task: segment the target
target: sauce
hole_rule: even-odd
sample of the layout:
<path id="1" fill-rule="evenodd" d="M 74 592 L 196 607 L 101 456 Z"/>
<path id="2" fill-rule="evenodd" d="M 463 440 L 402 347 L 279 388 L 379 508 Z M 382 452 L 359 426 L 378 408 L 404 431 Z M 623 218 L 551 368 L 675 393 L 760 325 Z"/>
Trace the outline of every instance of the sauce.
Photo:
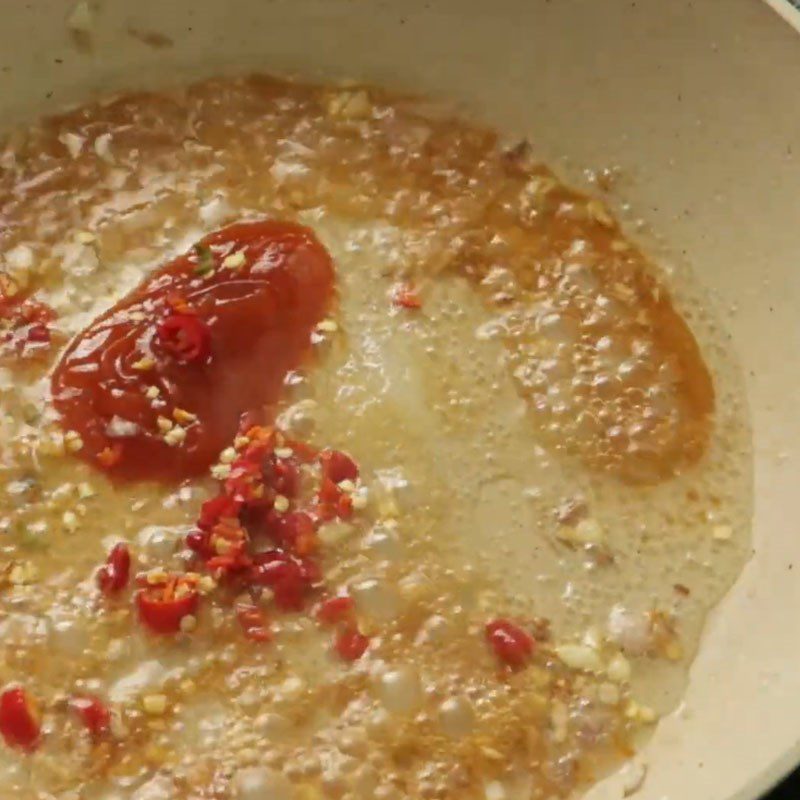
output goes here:
<path id="1" fill-rule="evenodd" d="M 333 265 L 327 253 L 308 228 L 289 223 L 266 221 L 235 224 L 208 236 L 186 254 L 165 265 L 78 335 L 63 355 L 52 377 L 53 400 L 65 429 L 76 432 L 84 443 L 79 454 L 117 478 L 179 480 L 202 473 L 233 437 L 242 413 L 276 403 L 286 374 L 299 364 L 310 348 L 310 334 L 330 303 L 333 291 Z"/>

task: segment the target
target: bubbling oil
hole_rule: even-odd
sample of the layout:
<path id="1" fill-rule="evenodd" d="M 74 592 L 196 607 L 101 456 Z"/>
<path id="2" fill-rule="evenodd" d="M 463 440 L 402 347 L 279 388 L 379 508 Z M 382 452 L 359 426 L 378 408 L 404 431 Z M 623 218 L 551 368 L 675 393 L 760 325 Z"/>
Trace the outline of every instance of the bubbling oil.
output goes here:
<path id="1" fill-rule="evenodd" d="M 182 564 L 181 540 L 209 486 L 129 486 L 124 496 L 64 451 L 46 395 L 44 368 L 8 363 L 0 373 L 3 495 L 4 566 L 33 565 L 31 581 L 1 586 L 3 681 L 29 676 L 53 721 L 76 686 L 111 699 L 126 731 L 100 752 L 54 721 L 42 748 L 23 769 L 14 754 L 0 754 L 1 783 L 18 799 L 74 790 L 89 798 L 249 798 L 259 791 L 295 798 L 559 798 L 590 783 L 630 753 L 635 736 L 678 703 L 706 615 L 736 578 L 748 553 L 751 474 L 746 410 L 736 365 L 691 274 L 667 282 L 601 203 L 563 186 L 526 145 L 507 150 L 494 130 L 421 111 L 418 101 L 367 88 L 330 88 L 253 77 L 214 80 L 173 91 L 123 95 L 46 120 L 12 135 L 0 159 L 0 203 L 6 224 L 0 235 L 5 273 L 57 309 L 56 331 L 69 338 L 141 281 L 148 271 L 228 220 L 269 216 L 310 224 L 335 258 L 339 291 L 335 333 L 317 335 L 314 362 L 289 377 L 280 420 L 303 437 L 350 452 L 361 466 L 371 505 L 350 529 L 333 531 L 324 555 L 333 590 L 350 591 L 363 606 L 359 622 L 375 638 L 367 660 L 349 670 L 330 659 L 326 641 L 302 615 L 279 624 L 274 649 L 255 650 L 227 627 L 215 601 L 197 631 L 170 646 L 147 639 L 123 609 L 100 609 L 91 578 L 114 534 L 130 539 L 142 567 Z M 533 664 L 521 673 L 499 674 L 481 635 L 486 619 L 506 615 L 525 621 L 541 643 Z M 144 690 L 164 692 L 173 712 L 150 721 L 139 708 Z M 398 285 L 412 286 L 423 305 L 414 311 L 392 303 Z"/>

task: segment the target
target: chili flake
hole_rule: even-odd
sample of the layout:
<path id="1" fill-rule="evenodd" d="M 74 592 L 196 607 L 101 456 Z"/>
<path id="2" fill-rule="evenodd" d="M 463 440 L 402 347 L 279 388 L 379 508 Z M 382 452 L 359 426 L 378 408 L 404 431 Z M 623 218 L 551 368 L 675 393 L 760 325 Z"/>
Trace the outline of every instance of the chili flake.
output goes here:
<path id="1" fill-rule="evenodd" d="M 485 629 L 486 638 L 498 659 L 512 668 L 520 668 L 529 660 L 534 651 L 535 641 L 529 634 L 516 624 L 504 619 L 498 619 L 488 622 Z"/>
<path id="2" fill-rule="evenodd" d="M 129 549 L 127 544 L 120 542 L 113 547 L 108 556 L 106 563 L 98 570 L 97 577 L 98 586 L 104 594 L 109 595 L 117 593 L 126 587 L 129 579 L 131 560 Z"/>
<path id="3" fill-rule="evenodd" d="M 26 690 L 21 687 L 13 687 L 7 689 L 0 694 L 0 733 L 3 737 L 7 745 L 29 751 L 34 750 L 39 743 L 41 732 L 40 722 L 35 707 Z"/>
<path id="4" fill-rule="evenodd" d="M 349 595 L 341 595 L 324 600 L 317 608 L 316 613 L 316 617 L 319 622 L 328 625 L 332 625 L 347 619 L 351 616 L 354 610 L 354 601 Z"/>
<path id="5" fill-rule="evenodd" d="M 360 632 L 354 627 L 346 627 L 337 634 L 334 644 L 334 648 L 340 657 L 347 661 L 354 661 L 359 659 L 366 651 L 369 645 L 369 638 Z"/>
<path id="6" fill-rule="evenodd" d="M 111 716 L 109 709 L 100 699 L 94 696 L 87 695 L 85 696 L 76 696 L 70 699 L 69 706 L 77 713 L 85 727 L 94 738 L 103 736 L 110 730 Z"/>

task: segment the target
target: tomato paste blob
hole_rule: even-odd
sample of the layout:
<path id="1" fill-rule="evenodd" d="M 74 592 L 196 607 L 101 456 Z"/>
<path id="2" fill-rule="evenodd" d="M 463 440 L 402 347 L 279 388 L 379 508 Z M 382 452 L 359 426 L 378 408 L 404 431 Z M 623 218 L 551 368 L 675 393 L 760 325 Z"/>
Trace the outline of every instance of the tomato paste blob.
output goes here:
<path id="1" fill-rule="evenodd" d="M 77 433 L 82 441 L 78 455 L 119 479 L 177 481 L 205 472 L 236 433 L 241 414 L 277 403 L 287 373 L 301 364 L 311 347 L 311 333 L 329 308 L 334 292 L 334 268 L 329 254 L 310 229 L 295 223 L 271 221 L 239 222 L 206 236 L 187 253 L 164 265 L 77 336 L 68 347 L 54 370 L 51 384 L 53 401 L 64 429 Z"/>

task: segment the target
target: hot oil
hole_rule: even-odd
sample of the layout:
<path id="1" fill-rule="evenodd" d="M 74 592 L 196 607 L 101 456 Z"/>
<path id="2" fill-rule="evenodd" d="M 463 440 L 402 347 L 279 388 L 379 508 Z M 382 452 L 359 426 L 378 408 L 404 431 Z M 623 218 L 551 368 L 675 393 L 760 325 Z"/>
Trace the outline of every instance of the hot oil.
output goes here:
<path id="1" fill-rule="evenodd" d="M 749 435 L 736 366 L 710 332 L 705 345 L 717 395 L 717 412 L 708 448 L 699 465 L 656 485 L 626 482 L 613 472 L 586 469 L 574 455 L 544 447 L 508 366 L 511 359 L 501 337 L 485 334 L 496 327 L 481 300 L 463 277 L 441 278 L 429 285 L 420 315 L 386 311 L 392 282 L 364 279 L 380 251 L 355 259 L 352 274 L 342 274 L 342 353 L 329 359 L 309 377 L 310 394 L 319 404 L 320 429 L 341 446 L 348 445 L 379 469 L 401 463 L 408 509 L 424 502 L 424 523 L 449 561 L 471 564 L 514 598 L 516 607 L 550 619 L 562 637 L 606 636 L 615 605 L 635 615 L 656 611 L 675 617 L 681 642 L 666 660 L 642 657 L 635 675 L 642 700 L 666 713 L 680 697 L 707 611 L 721 598 L 747 557 L 750 508 Z M 354 233 L 349 225 L 335 224 L 320 228 L 329 248 L 344 252 L 385 237 L 371 230 Z M 702 291 L 686 285 L 695 331 L 712 324 L 705 315 Z M 587 540 L 574 530 L 583 520 Z M 351 409 L 343 420 L 341 408 Z"/>
<path id="2" fill-rule="evenodd" d="M 12 138 L 3 158 L 0 195 L 8 222 L 3 241 L 6 270 L 57 308 L 59 329 L 68 337 L 137 284 L 148 270 L 229 220 L 265 216 L 298 219 L 314 229 L 336 261 L 339 301 L 326 328 L 315 335 L 315 357 L 288 380 L 280 422 L 313 442 L 346 450 L 360 463 L 370 503 L 350 529 L 330 531 L 323 558 L 332 589 L 348 587 L 362 610 L 359 622 L 374 639 L 369 657 L 350 668 L 331 658 L 327 636 L 304 614 L 275 619 L 275 645 L 261 650 L 244 641 L 214 597 L 196 632 L 171 644 L 144 636 L 125 605 L 109 610 L 96 595 L 92 575 L 115 537 L 130 539 L 142 568 L 181 565 L 181 542 L 211 481 L 180 487 L 134 485 L 116 489 L 69 454 L 56 429 L 43 368 L 6 366 L 3 394 L 5 560 L 34 565 L 29 581 L 3 589 L 4 681 L 28 675 L 47 712 L 51 732 L 23 770 L 16 753 L 1 757 L 14 798 L 79 788 L 86 797 L 245 797 L 244 771 L 285 797 L 553 797 L 590 782 L 630 752 L 630 741 L 679 699 L 706 614 L 735 579 L 749 551 L 750 453 L 743 394 L 732 358 L 691 276 L 668 286 L 600 204 L 562 187 L 525 147 L 505 152 L 493 132 L 449 119 L 428 119 L 411 100 L 364 89 L 335 90 L 254 78 L 214 81 L 171 93 L 125 96 L 44 122 Z M 62 697 L 78 686 L 111 699 L 128 729 L 110 751 L 94 751 L 64 716 Z M 485 622 L 500 615 L 522 620 L 541 642 L 531 666 L 517 673 L 499 670 L 482 636 Z M 140 711 L 143 693 L 164 692 L 171 708 L 166 718 L 150 719 Z M 393 301 L 402 285 L 419 295 L 421 308 L 404 308 Z"/>

